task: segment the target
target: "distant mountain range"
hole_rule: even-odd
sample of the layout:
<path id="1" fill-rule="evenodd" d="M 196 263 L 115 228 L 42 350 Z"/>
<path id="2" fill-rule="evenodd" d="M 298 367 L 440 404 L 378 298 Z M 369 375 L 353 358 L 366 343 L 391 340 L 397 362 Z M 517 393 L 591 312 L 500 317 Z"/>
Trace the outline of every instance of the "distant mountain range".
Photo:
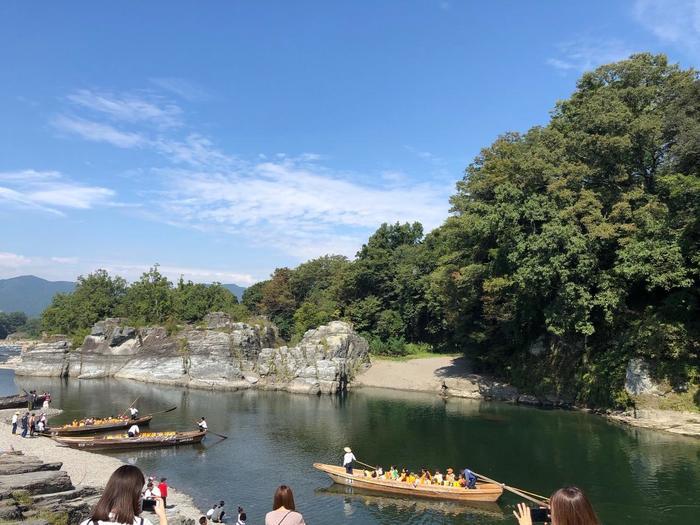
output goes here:
<path id="1" fill-rule="evenodd" d="M 21 311 L 30 316 L 37 316 L 50 304 L 51 300 L 56 293 L 73 292 L 76 283 L 67 281 L 50 281 L 31 275 L 26 275 L 7 279 L 0 279 L 0 311 L 6 312 Z"/>
<path id="2" fill-rule="evenodd" d="M 66 293 L 74 290 L 76 283 L 67 281 L 50 281 L 31 275 L 27 275 L 5 279 L 0 279 L 0 311 L 7 312 L 21 311 L 30 316 L 38 316 L 50 303 L 55 293 Z M 234 284 L 222 284 L 241 300 L 245 288 Z"/>

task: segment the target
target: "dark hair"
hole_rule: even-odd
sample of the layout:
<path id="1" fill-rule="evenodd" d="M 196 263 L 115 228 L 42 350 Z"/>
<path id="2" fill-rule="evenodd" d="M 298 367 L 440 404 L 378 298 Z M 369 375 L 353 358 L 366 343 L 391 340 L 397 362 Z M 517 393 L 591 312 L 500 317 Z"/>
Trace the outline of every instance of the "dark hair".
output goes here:
<path id="1" fill-rule="evenodd" d="M 206 516 L 201 516 L 199 519 L 199 524 L 202 525 L 207 525 L 208 521 Z"/>
<path id="2" fill-rule="evenodd" d="M 574 486 L 558 489 L 550 498 L 550 504 L 553 525 L 600 525 L 600 522 L 590 502 L 582 490 Z"/>
<path id="3" fill-rule="evenodd" d="M 223 500 L 222 499 L 219 503 L 220 506 L 224 506 L 224 504 L 225 504 Z"/>
<path id="4" fill-rule="evenodd" d="M 291 488 L 285 485 L 281 485 L 276 491 L 274 495 L 273 504 L 273 510 L 276 510 L 281 507 L 284 507 L 288 510 L 295 510 L 295 505 L 293 495 Z"/>
<path id="5" fill-rule="evenodd" d="M 242 521 L 246 521 L 247 517 L 245 512 L 241 512 L 239 518 Z"/>
<path id="6" fill-rule="evenodd" d="M 100 520 L 105 521 L 112 521 L 120 523 L 133 523 L 135 517 L 139 515 L 141 511 L 140 504 L 141 490 L 144 484 L 144 476 L 138 467 L 131 465 L 123 465 L 114 471 L 108 481 L 101 497 L 91 513 L 91 520 L 95 523 Z M 110 513 L 114 514 L 110 518 Z"/>

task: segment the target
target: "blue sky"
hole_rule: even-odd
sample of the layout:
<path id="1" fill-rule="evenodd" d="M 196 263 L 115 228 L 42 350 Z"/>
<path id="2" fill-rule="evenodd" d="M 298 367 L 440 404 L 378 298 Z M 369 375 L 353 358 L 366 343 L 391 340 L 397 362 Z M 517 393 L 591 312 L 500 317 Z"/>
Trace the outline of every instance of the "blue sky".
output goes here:
<path id="1" fill-rule="evenodd" d="M 40 5 L 14 0 L 0 3 L 0 265 L 0 278 L 30 273 L 51 279 L 71 279 L 100 267 L 133 279 L 156 261 L 169 276 L 246 285 L 267 277 L 273 269 L 327 253 L 352 255 L 382 222 L 421 221 L 429 231 L 448 216 L 448 198 L 469 162 L 501 133 L 545 123 L 556 100 L 569 96 L 580 72 L 638 51 L 663 52 L 684 67 L 697 66 L 700 56 L 700 0 L 655 2 L 645 0 L 612 2 L 341 1 L 171 2 L 48 2 Z"/>

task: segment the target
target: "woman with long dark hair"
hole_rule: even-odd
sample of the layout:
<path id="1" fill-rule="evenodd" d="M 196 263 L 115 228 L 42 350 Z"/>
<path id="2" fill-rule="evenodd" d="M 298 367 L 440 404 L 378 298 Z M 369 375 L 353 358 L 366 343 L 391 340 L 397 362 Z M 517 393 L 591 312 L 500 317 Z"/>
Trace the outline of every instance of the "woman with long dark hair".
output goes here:
<path id="1" fill-rule="evenodd" d="M 306 525 L 302 515 L 295 511 L 295 506 L 292 489 L 285 485 L 281 485 L 275 492 L 273 500 L 273 511 L 266 513 L 265 525 Z"/>
<path id="2" fill-rule="evenodd" d="M 557 490 L 550 498 L 550 511 L 551 525 L 600 525 L 600 522 L 590 502 L 581 489 L 572 486 Z M 519 525 L 532 525 L 532 521 L 529 507 L 521 503 L 518 508 L 514 513 L 518 521 Z"/>
<path id="3" fill-rule="evenodd" d="M 141 471 L 137 467 L 129 465 L 122 465 L 111 476 L 100 499 L 94 508 L 89 519 L 85 521 L 80 525 L 153 525 L 150 521 L 140 516 L 142 510 L 141 505 L 142 489 L 144 485 L 145 479 Z M 159 525 L 168 525 L 162 498 L 156 498 L 155 512 L 159 519 Z"/>

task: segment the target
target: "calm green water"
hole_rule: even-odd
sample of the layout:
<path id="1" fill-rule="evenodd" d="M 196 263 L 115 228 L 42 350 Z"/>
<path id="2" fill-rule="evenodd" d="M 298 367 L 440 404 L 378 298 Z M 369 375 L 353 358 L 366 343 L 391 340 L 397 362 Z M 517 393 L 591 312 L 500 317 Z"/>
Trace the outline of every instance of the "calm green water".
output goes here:
<path id="1" fill-rule="evenodd" d="M 511 511 L 516 500 L 506 495 L 497 505 L 475 508 L 359 493 L 332 485 L 327 477 L 311 468 L 314 461 L 338 463 L 343 445 L 351 445 L 359 459 L 372 463 L 395 463 L 412 468 L 437 468 L 469 466 L 496 479 L 546 495 L 564 484 L 577 484 L 587 491 L 605 524 L 698 524 L 700 512 L 700 440 L 614 425 L 596 416 L 575 412 L 549 411 L 456 399 L 444 401 L 435 396 L 378 390 L 355 391 L 344 397 L 311 397 L 272 392 L 240 392 L 228 393 L 187 390 L 114 380 L 66 381 L 42 378 L 14 378 L 12 371 L 0 370 L 0 396 L 15 392 L 20 388 L 52 391 L 58 407 L 66 409 L 59 422 L 85 415 L 116 413 L 140 396 L 139 407 L 143 414 L 177 405 L 179 410 L 157 418 L 152 429 L 191 429 L 193 420 L 205 414 L 212 430 L 231 436 L 222 442 L 209 435 L 202 446 L 115 454 L 123 460 L 139 465 L 147 474 L 167 476 L 170 484 L 191 494 L 202 509 L 223 498 L 231 511 L 239 504 L 245 507 L 251 524 L 261 523 L 271 504 L 273 490 L 284 482 L 294 489 L 297 506 L 310 524 L 348 523 L 353 524 L 476 524 L 515 523 Z"/>

